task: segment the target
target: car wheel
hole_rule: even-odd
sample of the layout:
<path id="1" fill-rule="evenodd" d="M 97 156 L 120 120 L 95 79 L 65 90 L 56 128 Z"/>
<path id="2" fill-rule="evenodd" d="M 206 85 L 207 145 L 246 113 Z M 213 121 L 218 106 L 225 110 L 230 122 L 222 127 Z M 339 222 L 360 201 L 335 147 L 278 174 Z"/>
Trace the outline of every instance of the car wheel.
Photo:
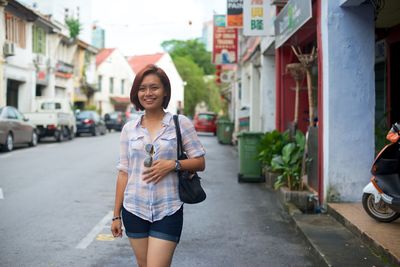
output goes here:
<path id="1" fill-rule="evenodd" d="M 14 146 L 14 142 L 13 137 L 11 133 L 8 133 L 7 137 L 6 138 L 6 142 L 4 146 L 2 148 L 3 151 L 9 152 L 13 150 Z"/>
<path id="2" fill-rule="evenodd" d="M 74 132 L 74 128 L 72 127 L 70 128 L 68 128 L 68 139 L 71 140 L 75 137 Z"/>
<path id="3" fill-rule="evenodd" d="M 93 136 L 98 136 L 99 133 L 97 127 L 94 127 L 94 129 L 92 133 Z"/>
<path id="4" fill-rule="evenodd" d="M 31 142 L 29 143 L 29 147 L 30 146 L 32 147 L 37 145 L 38 141 L 38 136 L 35 130 L 32 132 Z"/>
<path id="5" fill-rule="evenodd" d="M 64 139 L 64 133 L 63 129 L 59 130 L 55 132 L 55 137 L 57 142 L 62 142 Z"/>

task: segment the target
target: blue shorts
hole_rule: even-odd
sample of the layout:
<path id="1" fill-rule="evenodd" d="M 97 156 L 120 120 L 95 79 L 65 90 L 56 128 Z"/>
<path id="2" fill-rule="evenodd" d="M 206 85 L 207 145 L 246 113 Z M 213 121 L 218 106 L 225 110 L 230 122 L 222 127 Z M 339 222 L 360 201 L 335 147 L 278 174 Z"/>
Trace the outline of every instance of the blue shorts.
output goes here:
<path id="1" fill-rule="evenodd" d="M 152 223 L 137 216 L 128 211 L 122 206 L 122 216 L 123 222 L 125 229 L 126 235 L 130 238 L 146 238 L 150 236 L 156 238 L 174 242 L 179 243 L 183 225 L 183 205 L 180 209 L 173 214 L 169 216 L 167 216 L 160 220 Z"/>

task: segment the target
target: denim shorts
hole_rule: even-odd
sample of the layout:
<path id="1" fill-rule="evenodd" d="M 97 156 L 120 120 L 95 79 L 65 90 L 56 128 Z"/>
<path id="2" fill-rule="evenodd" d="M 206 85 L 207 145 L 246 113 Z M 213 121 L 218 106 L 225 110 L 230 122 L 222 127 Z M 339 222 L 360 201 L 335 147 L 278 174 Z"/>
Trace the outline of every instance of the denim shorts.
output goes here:
<path id="1" fill-rule="evenodd" d="M 123 206 L 122 209 L 122 216 L 123 222 L 125 229 L 126 235 L 130 238 L 145 238 L 150 236 L 156 238 L 174 242 L 179 243 L 183 225 L 183 205 L 180 209 L 173 214 L 162 219 L 154 222 L 150 222 L 139 217 L 126 210 Z"/>

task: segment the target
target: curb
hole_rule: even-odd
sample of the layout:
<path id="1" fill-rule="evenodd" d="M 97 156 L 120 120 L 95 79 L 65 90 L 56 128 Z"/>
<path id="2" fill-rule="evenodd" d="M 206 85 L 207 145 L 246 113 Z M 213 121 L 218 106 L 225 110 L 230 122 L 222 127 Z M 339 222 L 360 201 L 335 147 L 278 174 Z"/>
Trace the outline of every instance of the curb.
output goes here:
<path id="1" fill-rule="evenodd" d="M 331 266 L 330 264 L 324 256 L 324 255 L 317 247 L 307 236 L 306 234 L 298 224 L 298 223 L 295 218 L 295 217 L 303 214 L 295 205 L 289 202 L 282 202 L 280 198 L 280 202 L 284 210 L 290 215 L 290 219 L 294 224 L 296 228 L 296 229 L 303 237 L 305 241 L 309 244 L 311 249 L 310 250 L 314 256 L 318 257 L 318 258 L 321 262 L 325 263 L 326 266 Z"/>
<path id="2" fill-rule="evenodd" d="M 400 266 L 400 259 L 397 259 L 395 255 L 394 255 L 387 249 L 379 243 L 377 242 L 370 236 L 366 233 L 362 231 L 334 209 L 330 207 L 329 203 L 328 206 L 328 213 L 334 218 L 351 232 L 361 239 L 364 242 L 373 250 L 375 251 L 384 258 L 391 264 L 395 266 Z"/>
<path id="3" fill-rule="evenodd" d="M 306 243 L 310 245 L 310 251 L 314 257 L 322 263 L 318 266 L 352 266 L 356 267 L 367 266 L 392 266 L 392 263 L 384 256 L 371 248 L 367 242 L 351 231 L 334 217 L 329 214 L 304 214 L 293 204 L 289 202 L 280 202 L 284 210 L 286 210 L 297 231 L 303 236 Z"/>

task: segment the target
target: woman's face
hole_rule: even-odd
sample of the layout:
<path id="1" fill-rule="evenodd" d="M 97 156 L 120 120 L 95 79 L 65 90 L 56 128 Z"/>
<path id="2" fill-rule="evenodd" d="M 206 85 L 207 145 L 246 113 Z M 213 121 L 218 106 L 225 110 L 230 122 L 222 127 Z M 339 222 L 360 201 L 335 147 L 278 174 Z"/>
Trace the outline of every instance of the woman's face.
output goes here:
<path id="1" fill-rule="evenodd" d="M 140 103 L 144 108 L 146 110 L 156 110 L 162 108 L 164 99 L 166 93 L 160 79 L 157 75 L 153 74 L 147 74 L 144 78 L 140 86 L 139 85 L 138 98 Z"/>

